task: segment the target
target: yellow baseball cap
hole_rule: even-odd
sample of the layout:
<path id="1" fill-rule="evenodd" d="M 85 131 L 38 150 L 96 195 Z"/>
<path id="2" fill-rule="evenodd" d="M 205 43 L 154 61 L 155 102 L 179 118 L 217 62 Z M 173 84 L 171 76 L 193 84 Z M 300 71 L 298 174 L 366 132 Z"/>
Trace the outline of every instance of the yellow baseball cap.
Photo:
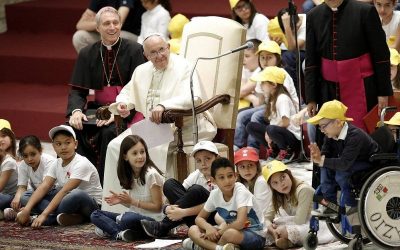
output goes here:
<path id="1" fill-rule="evenodd" d="M 288 169 L 286 165 L 280 161 L 277 160 L 273 160 L 265 165 L 262 169 L 262 174 L 267 183 L 268 181 L 273 174 L 284 171 Z"/>
<path id="2" fill-rule="evenodd" d="M 185 16 L 181 14 L 176 14 L 170 21 L 168 27 L 168 32 L 169 32 L 172 39 L 181 38 L 182 36 L 183 29 L 186 24 L 189 23 L 189 19 Z"/>
<path id="3" fill-rule="evenodd" d="M 283 84 L 284 81 L 286 77 L 286 71 L 283 69 L 279 67 L 275 66 L 269 66 L 256 75 L 251 77 L 251 80 L 257 82 L 259 81 L 264 82 L 266 81 L 278 84 Z"/>
<path id="4" fill-rule="evenodd" d="M 180 52 L 181 44 L 181 40 L 180 38 L 176 38 L 174 39 L 170 39 L 168 42 L 170 46 L 170 51 L 175 54 L 179 54 Z"/>
<path id="5" fill-rule="evenodd" d="M 400 112 L 398 112 L 388 121 L 384 121 L 385 124 L 390 125 L 400 126 Z"/>
<path id="6" fill-rule="evenodd" d="M 392 65 L 396 66 L 400 64 L 400 55 L 396 49 L 392 48 L 390 48 L 390 61 L 391 65 Z"/>
<path id="7" fill-rule="evenodd" d="M 270 40 L 266 41 L 263 41 L 258 47 L 258 51 L 255 53 L 258 54 L 263 51 L 269 52 L 272 53 L 281 55 L 281 49 L 279 45 L 274 41 Z"/>
<path id="8" fill-rule="evenodd" d="M 328 119 L 338 119 L 344 121 L 353 121 L 353 119 L 345 116 L 346 112 L 348 108 L 344 104 L 337 100 L 332 100 L 334 101 L 329 101 L 324 103 L 318 113 L 313 117 L 308 119 L 307 122 L 312 124 L 317 125 L 320 120 L 325 118 Z"/>
<path id="9" fill-rule="evenodd" d="M 276 16 L 275 18 L 269 21 L 267 29 L 268 31 L 268 35 L 272 38 L 276 38 L 280 39 L 284 43 L 286 47 L 288 47 L 287 40 L 285 35 L 279 25 L 278 19 Z M 281 54 L 280 51 L 279 54 Z"/>
<path id="10" fill-rule="evenodd" d="M 240 0 L 229 0 L 231 9 L 232 9 L 236 6 L 239 1 L 242 1 Z M 249 0 L 245 0 L 243 1 L 250 2 Z"/>
<path id="11" fill-rule="evenodd" d="M 0 119 L 0 129 L 6 128 L 10 130 L 12 130 L 11 127 L 10 122 L 4 119 Z"/>

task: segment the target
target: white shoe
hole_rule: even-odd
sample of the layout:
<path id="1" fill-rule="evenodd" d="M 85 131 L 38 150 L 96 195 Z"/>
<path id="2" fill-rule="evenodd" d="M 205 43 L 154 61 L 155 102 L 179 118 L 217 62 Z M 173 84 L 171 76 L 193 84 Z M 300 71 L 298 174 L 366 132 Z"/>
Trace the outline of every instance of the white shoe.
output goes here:
<path id="1" fill-rule="evenodd" d="M 12 208 L 8 208 L 4 209 L 4 219 L 7 221 L 14 221 L 17 215 L 17 212 Z"/>
<path id="2" fill-rule="evenodd" d="M 117 234 L 116 239 L 118 240 L 122 240 L 126 242 L 131 242 L 135 240 L 134 231 L 129 229 L 126 230 L 122 231 L 121 231 Z"/>
<path id="3" fill-rule="evenodd" d="M 105 232 L 101 229 L 97 227 L 95 227 L 95 234 L 100 237 L 103 238 L 109 237 L 110 236 L 109 234 Z"/>
<path id="4" fill-rule="evenodd" d="M 194 243 L 190 238 L 186 238 L 182 243 L 182 247 L 187 250 L 203 250 L 203 248 Z"/>

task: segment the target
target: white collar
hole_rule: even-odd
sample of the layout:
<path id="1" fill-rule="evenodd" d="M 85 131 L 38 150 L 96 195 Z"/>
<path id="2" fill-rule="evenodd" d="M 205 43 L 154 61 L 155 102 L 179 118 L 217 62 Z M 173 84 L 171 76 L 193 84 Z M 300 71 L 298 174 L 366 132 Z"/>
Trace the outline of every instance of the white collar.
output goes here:
<path id="1" fill-rule="evenodd" d="M 348 123 L 346 122 L 344 122 L 344 124 L 338 137 L 333 139 L 338 140 L 345 140 L 346 136 L 347 136 L 348 128 Z"/>

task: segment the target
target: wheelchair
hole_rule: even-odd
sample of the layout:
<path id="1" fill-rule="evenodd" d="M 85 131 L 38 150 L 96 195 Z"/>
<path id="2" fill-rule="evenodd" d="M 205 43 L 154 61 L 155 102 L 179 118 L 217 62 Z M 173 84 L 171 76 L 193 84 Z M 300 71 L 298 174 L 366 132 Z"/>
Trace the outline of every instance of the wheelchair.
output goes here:
<path id="1" fill-rule="evenodd" d="M 319 220 L 326 220 L 328 228 L 334 236 L 342 242 L 348 245 L 348 249 L 363 249 L 363 245 L 371 242 L 380 248 L 385 249 L 400 249 L 400 154 L 397 153 L 400 149 L 396 144 L 391 130 L 386 126 L 382 126 L 375 131 L 371 136 L 381 147 L 382 151 L 387 153 L 378 153 L 370 157 L 373 167 L 367 171 L 355 172 L 351 179 L 352 192 L 358 202 L 358 209 L 357 213 L 347 216 L 343 196 L 340 196 L 338 205 L 322 200 L 320 187 L 317 188 L 314 197 L 314 209 L 318 208 L 318 204 L 320 203 L 330 208 L 337 213 L 333 216 L 326 217 L 322 216 L 312 216 L 310 222 L 310 230 L 303 242 L 304 249 L 316 249 L 318 241 Z M 357 218 L 360 222 L 352 225 L 350 217 Z M 398 128 L 396 137 L 400 139 Z M 400 143 L 399 139 L 396 142 Z"/>

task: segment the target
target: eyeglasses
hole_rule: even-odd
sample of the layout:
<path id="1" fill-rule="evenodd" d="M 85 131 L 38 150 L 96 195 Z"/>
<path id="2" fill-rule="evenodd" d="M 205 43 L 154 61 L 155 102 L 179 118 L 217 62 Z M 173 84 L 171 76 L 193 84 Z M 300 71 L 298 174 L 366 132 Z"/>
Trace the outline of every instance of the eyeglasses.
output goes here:
<path id="1" fill-rule="evenodd" d="M 335 120 L 330 120 L 330 121 L 324 124 L 319 124 L 319 129 L 322 131 L 326 129 L 327 127 L 328 125 L 329 127 L 329 123 L 330 124 Z"/>
<path id="2" fill-rule="evenodd" d="M 158 51 L 154 51 L 150 52 L 148 56 L 150 59 L 154 59 L 155 58 L 159 55 L 165 55 L 168 51 L 168 47 L 160 47 L 162 48 L 158 49 Z"/>
<path id="3" fill-rule="evenodd" d="M 247 9 L 249 9 L 250 8 L 250 4 L 247 2 L 244 3 L 239 5 L 236 5 L 234 8 L 235 11 L 241 11 Z"/>

